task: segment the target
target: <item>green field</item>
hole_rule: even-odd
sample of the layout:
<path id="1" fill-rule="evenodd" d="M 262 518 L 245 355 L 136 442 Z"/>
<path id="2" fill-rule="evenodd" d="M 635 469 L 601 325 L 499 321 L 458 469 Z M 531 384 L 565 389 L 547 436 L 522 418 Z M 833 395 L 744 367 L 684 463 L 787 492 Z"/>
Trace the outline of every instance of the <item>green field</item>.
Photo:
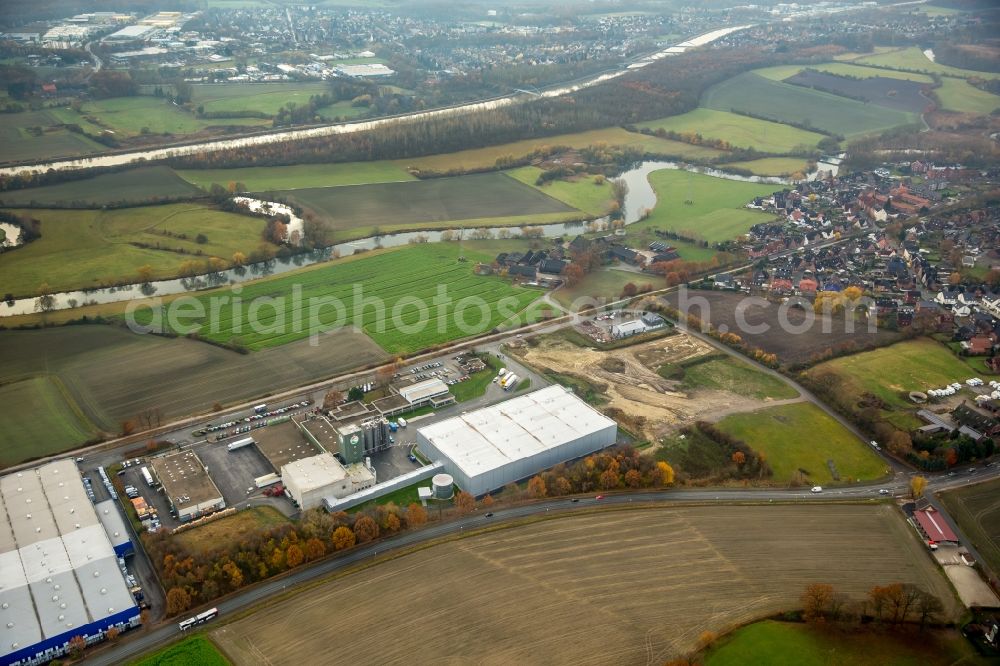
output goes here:
<path id="1" fill-rule="evenodd" d="M 897 634 L 858 628 L 842 629 L 813 624 L 789 623 L 766 620 L 745 626 L 726 636 L 708 650 L 704 657 L 704 666 L 743 666 L 749 664 L 767 664 L 771 666 L 944 666 L 962 663 L 980 663 L 971 645 L 955 632 L 929 632 L 916 635 L 902 632 Z"/>
<path id="2" fill-rule="evenodd" d="M 761 400 L 772 399 L 788 399 L 798 397 L 798 392 L 782 380 L 758 370 L 741 360 L 727 356 L 722 358 L 715 358 L 684 367 L 684 376 L 680 385 L 684 390 L 705 389 L 724 391 Z"/>
<path id="3" fill-rule="evenodd" d="M 867 64 L 899 70 L 927 73 L 935 73 L 947 76 L 962 78 L 976 77 L 988 79 L 1000 78 L 1000 73 L 981 72 L 953 67 L 930 61 L 918 47 L 909 47 L 896 50 L 892 50 L 859 58 L 853 62 L 860 64 Z"/>
<path id="4" fill-rule="evenodd" d="M 235 312 L 233 302 L 222 303 L 217 316 L 210 318 L 212 298 L 220 294 L 198 296 L 206 315 L 187 318 L 184 322 L 206 339 L 223 343 L 239 341 L 252 351 L 275 347 L 306 338 L 339 322 L 341 326 L 356 326 L 389 353 L 407 353 L 489 330 L 513 318 L 539 296 L 541 292 L 517 287 L 497 277 L 482 277 L 472 274 L 473 261 L 493 259 L 461 251 L 457 244 L 432 244 L 415 246 L 337 262 L 241 286 L 239 312 Z M 342 311 L 332 304 L 316 311 L 315 318 L 306 312 L 312 298 L 342 303 Z M 433 301 L 439 293 L 439 285 L 446 289 L 445 305 Z M 256 306 L 260 308 L 254 326 L 247 319 Z M 427 307 L 423 312 L 413 303 L 418 299 Z M 458 320 L 462 315 L 468 324 L 464 332 Z M 144 309 L 140 321 L 148 321 L 150 312 Z M 467 261 L 457 261 L 461 252 Z M 476 306 L 464 299 L 475 298 Z M 301 291 L 297 301 L 293 289 Z"/>
<path id="5" fill-rule="evenodd" d="M 996 576 L 1000 569 L 1000 480 L 994 480 L 943 492 L 938 495 L 950 515 L 958 524 L 961 530 L 971 541 Z"/>
<path id="6" fill-rule="evenodd" d="M 675 156 L 695 161 L 711 159 L 723 155 L 722 151 L 628 131 L 617 127 L 520 141 L 458 152 L 397 160 L 401 167 L 440 173 L 455 171 L 479 170 L 494 167 L 498 158 L 505 157 L 521 158 L 545 146 L 564 146 L 577 149 L 599 144 L 628 146 L 635 147 L 650 153 Z"/>
<path id="7" fill-rule="evenodd" d="M 367 115 L 371 112 L 370 108 L 362 106 L 354 106 L 351 101 L 341 101 L 317 110 L 317 114 L 325 121 L 333 121 L 338 117 L 342 120 L 348 120 Z"/>
<path id="8" fill-rule="evenodd" d="M 536 224 L 582 218 L 584 214 L 549 196 L 502 173 L 489 173 L 416 181 L 267 192 L 263 197 L 280 196 L 315 212 L 339 232 L 338 239 L 368 236 L 377 228 L 384 232 L 413 228 L 423 229 Z"/>
<path id="9" fill-rule="evenodd" d="M 785 153 L 797 150 L 814 150 L 819 141 L 823 139 L 823 135 L 798 129 L 790 126 L 708 108 L 699 108 L 690 112 L 643 123 L 639 126 L 654 129 L 660 128 L 681 133 L 696 133 L 706 138 L 725 140 L 732 146 L 755 149 L 762 152 L 775 153 Z"/>
<path id="10" fill-rule="evenodd" d="M 743 207 L 756 196 L 767 196 L 775 190 L 775 185 L 740 182 L 681 170 L 661 170 L 650 173 L 649 180 L 657 196 L 657 204 L 647 219 L 630 226 L 630 230 L 660 229 L 677 231 L 688 237 L 714 242 L 733 239 L 744 233 L 754 224 L 772 219 L 770 215 Z"/>
<path id="11" fill-rule="evenodd" d="M 953 111 L 983 115 L 987 115 L 1000 108 L 1000 96 L 992 94 L 975 87 L 963 80 L 945 77 L 942 81 L 942 85 L 935 90 L 943 109 Z"/>
<path id="12" fill-rule="evenodd" d="M 768 408 L 754 412 L 728 416 L 717 424 L 720 429 L 746 442 L 754 450 L 764 453 L 774 473 L 772 479 L 779 483 L 790 483 L 802 469 L 808 484 L 828 485 L 835 482 L 826 461 L 833 460 L 842 483 L 874 480 L 885 475 L 885 465 L 869 448 L 839 423 L 811 403 L 796 403 Z"/>
<path id="13" fill-rule="evenodd" d="M 933 79 L 929 76 L 923 74 L 869 67 L 842 62 L 829 63 L 808 65 L 808 68 L 837 75 L 863 79 L 879 77 L 913 81 L 923 83 L 932 83 Z M 755 70 L 754 74 L 776 81 L 782 81 L 807 68 L 799 65 L 784 65 Z"/>
<path id="14" fill-rule="evenodd" d="M 561 304 L 566 307 L 571 307 L 574 303 L 583 299 L 603 299 L 607 301 L 619 300 L 624 286 L 630 282 L 640 285 L 647 283 L 651 284 L 656 288 L 663 288 L 666 284 L 660 276 L 639 273 L 609 268 L 602 268 L 588 274 L 577 284 L 573 286 L 562 286 L 553 293 L 553 297 Z"/>
<path id="15" fill-rule="evenodd" d="M 721 165 L 721 168 L 731 167 L 749 170 L 756 175 L 769 176 L 789 176 L 797 173 L 805 175 L 808 165 L 803 158 L 785 157 L 772 157 L 740 162 L 734 162 Z"/>
<path id="16" fill-rule="evenodd" d="M 595 181 L 593 176 L 582 175 L 571 180 L 559 180 L 551 181 L 541 186 L 535 184 L 538 176 L 544 171 L 537 167 L 529 166 L 506 172 L 509 176 L 546 194 L 574 208 L 595 216 L 602 216 L 608 213 L 610 207 L 614 200 L 610 182 L 605 180 L 599 184 Z"/>
<path id="17" fill-rule="evenodd" d="M 462 402 L 482 396 L 486 391 L 493 379 L 497 376 L 502 364 L 493 354 L 485 354 L 480 356 L 486 364 L 486 368 L 480 372 L 470 375 L 468 380 L 454 385 L 449 389 L 455 397 L 456 401 Z"/>
<path id="18" fill-rule="evenodd" d="M 205 635 L 195 635 L 186 638 L 165 648 L 130 662 L 130 666 L 189 666 L 193 665 L 202 666 L 230 666 L 231 662 L 224 656 Z"/>
<path id="19" fill-rule="evenodd" d="M 0 385 L 0 402 L 4 415 L 4 426 L 0 430 L 0 467 L 8 466 L 27 459 L 70 448 L 96 436 L 97 430 L 84 415 L 75 409 L 71 401 L 66 399 L 65 390 L 57 376 L 38 376 L 32 378 Z M 40 442 L 46 442 L 45 448 L 39 448 L 35 445 Z M 0 357 L 5 357 L 4 350 L 0 348 Z"/>
<path id="20" fill-rule="evenodd" d="M 206 112 L 231 112 L 235 113 L 249 111 L 258 112 L 273 116 L 283 107 L 293 103 L 303 107 L 311 97 L 329 92 L 329 86 L 322 82 L 298 82 L 286 83 L 276 82 L 274 83 L 240 83 L 198 84 L 192 86 L 192 99 L 195 106 L 203 106 Z"/>
<path id="21" fill-rule="evenodd" d="M 902 112 L 864 103 L 844 97 L 768 79 L 752 73 L 746 73 L 725 81 L 709 89 L 702 98 L 702 106 L 723 111 L 744 111 L 779 122 L 804 124 L 847 137 L 854 137 L 918 121 L 917 114 Z"/>
<path id="22" fill-rule="evenodd" d="M 247 191 L 279 190 L 341 186 L 416 180 L 413 176 L 394 163 L 377 161 L 333 164 L 305 164 L 289 166 L 253 167 L 226 169 L 178 170 L 177 174 L 186 181 L 203 188 L 208 188 L 214 183 L 224 186 L 231 182 L 245 184 Z"/>
<path id="23" fill-rule="evenodd" d="M 170 168 L 157 166 L 140 168 L 45 186 L 0 192 L 0 206 L 52 205 L 81 207 L 123 202 L 143 203 L 158 198 L 177 198 L 202 194 L 199 189 L 179 177 Z"/>
<path id="24" fill-rule="evenodd" d="M 214 255 L 229 263 L 235 251 L 250 252 L 260 246 L 265 219 L 224 212 L 197 204 L 170 204 L 168 205 L 106 210 L 17 210 L 19 214 L 41 220 L 42 237 L 14 251 L 0 255 L 0 281 L 5 291 L 20 295 L 33 295 L 44 282 L 53 291 L 87 288 L 127 281 L 138 281 L 137 269 L 149 265 L 154 279 L 176 276 L 183 262 L 190 260 L 201 262 Z M 133 241 L 153 245 L 159 243 L 162 249 L 135 247 Z M 203 233 L 208 241 L 198 245 L 195 237 Z M 186 240 L 164 234 L 186 234 Z M 188 254 L 177 253 L 183 248 Z"/>
<path id="25" fill-rule="evenodd" d="M 13 114 L 4 114 L 3 121 L 0 125 L 0 140 L 3 146 L 0 161 L 8 162 L 42 160 L 40 159 L 74 157 L 104 150 L 104 146 L 79 134 L 71 132 L 61 127 L 63 121 L 50 110 L 30 111 Z M 41 134 L 37 136 L 29 131 L 29 128 L 40 128 Z"/>
<path id="26" fill-rule="evenodd" d="M 147 96 L 138 96 L 89 101 L 84 104 L 79 114 L 70 110 L 64 110 L 64 122 L 87 123 L 86 117 L 91 116 L 98 121 L 95 125 L 112 129 L 119 136 L 133 136 L 141 134 L 145 127 L 151 134 L 171 134 L 178 135 L 196 133 L 208 127 L 236 125 L 247 126 L 270 126 L 271 120 L 252 118 L 224 119 L 200 119 L 165 99 Z"/>
<path id="27" fill-rule="evenodd" d="M 927 338 L 919 338 L 827 361 L 816 366 L 807 372 L 811 377 L 830 370 L 847 379 L 849 383 L 859 394 L 867 392 L 876 396 L 892 408 L 912 410 L 918 408 L 907 398 L 910 391 L 926 391 L 932 388 L 941 388 L 950 383 L 962 382 L 977 375 L 977 371 L 955 355 L 942 344 Z"/>

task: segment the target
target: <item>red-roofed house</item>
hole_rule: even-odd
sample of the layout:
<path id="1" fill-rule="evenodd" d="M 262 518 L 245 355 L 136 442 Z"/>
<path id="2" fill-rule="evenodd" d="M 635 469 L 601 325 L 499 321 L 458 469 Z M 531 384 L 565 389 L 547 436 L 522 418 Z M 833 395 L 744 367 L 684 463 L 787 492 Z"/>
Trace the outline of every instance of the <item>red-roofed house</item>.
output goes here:
<path id="1" fill-rule="evenodd" d="M 916 510 L 913 514 L 921 530 L 928 540 L 941 543 L 951 543 L 958 544 L 959 540 L 951 528 L 940 514 L 932 506 L 924 510 Z"/>

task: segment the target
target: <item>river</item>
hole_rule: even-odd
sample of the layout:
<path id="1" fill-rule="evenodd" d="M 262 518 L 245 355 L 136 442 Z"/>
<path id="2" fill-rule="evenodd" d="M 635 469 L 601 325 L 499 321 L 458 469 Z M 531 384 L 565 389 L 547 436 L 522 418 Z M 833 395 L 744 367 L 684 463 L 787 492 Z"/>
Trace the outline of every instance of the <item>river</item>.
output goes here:
<path id="1" fill-rule="evenodd" d="M 502 97 L 402 115 L 365 121 L 267 133 L 228 139 L 139 151 L 107 154 L 81 158 L 0 168 L 0 174 L 10 176 L 23 173 L 81 169 L 127 165 L 141 161 L 154 161 L 186 155 L 210 153 L 231 149 L 325 136 L 362 132 L 400 122 L 408 122 L 466 114 L 471 112 L 495 109 L 535 99 L 535 95 L 519 93 Z M 708 44 L 725 36 L 753 26 L 745 25 L 715 30 L 666 48 L 652 55 L 641 57 L 620 70 L 605 73 L 576 83 L 554 87 L 540 92 L 541 97 L 558 97 L 620 77 L 632 69 L 644 67 L 662 58 L 682 53 L 688 49 Z"/>
<path id="2" fill-rule="evenodd" d="M 84 305 L 114 303 L 154 296 L 165 296 L 241 283 L 287 272 L 318 263 L 368 250 L 406 246 L 413 243 L 441 242 L 446 234 L 454 239 L 460 233 L 469 241 L 473 229 L 457 230 L 444 230 L 400 232 L 339 243 L 316 251 L 201 275 L 105 288 L 60 292 L 51 295 L 51 310 L 69 309 Z M 647 178 L 651 172 L 666 169 L 685 170 L 737 181 L 789 185 L 790 181 L 784 178 L 734 175 L 714 169 L 666 161 L 646 161 L 618 176 L 628 187 L 623 209 L 625 224 L 632 224 L 642 219 L 645 211 L 653 209 L 657 203 L 656 195 Z M 587 222 L 582 221 L 530 226 L 541 229 L 544 238 L 574 236 L 594 228 L 594 224 L 607 226 L 610 221 L 607 217 Z M 37 313 L 38 298 L 21 298 L 10 302 L 0 302 L 0 317 Z M 282 204 L 248 199 L 258 209 L 269 204 L 272 210 L 289 214 L 293 221 L 300 219 Z M 518 227 L 487 227 L 494 235 L 503 228 L 515 235 L 520 231 Z"/>

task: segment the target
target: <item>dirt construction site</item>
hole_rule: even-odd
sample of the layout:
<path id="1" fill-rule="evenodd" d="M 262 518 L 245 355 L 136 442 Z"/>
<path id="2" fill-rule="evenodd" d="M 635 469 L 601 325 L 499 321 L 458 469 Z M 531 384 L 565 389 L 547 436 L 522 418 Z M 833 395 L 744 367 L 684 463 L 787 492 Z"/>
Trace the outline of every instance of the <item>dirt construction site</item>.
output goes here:
<path id="1" fill-rule="evenodd" d="M 338 663 L 361 664 L 444 663 L 453 664 L 656 664 L 693 651 L 703 630 L 720 634 L 739 625 L 800 606 L 803 589 L 811 583 L 830 583 L 852 601 L 861 601 L 874 584 L 911 583 L 940 598 L 947 619 L 955 618 L 960 609 L 946 581 L 894 505 L 778 505 L 633 508 L 563 516 L 453 540 L 347 574 L 215 629 L 210 635 L 235 665 L 303 665 L 334 645 Z"/>
<path id="2" fill-rule="evenodd" d="M 616 408 L 631 416 L 644 418 L 641 435 L 653 442 L 679 425 L 721 414 L 757 409 L 764 405 L 762 401 L 728 392 L 704 389 L 691 392 L 679 390 L 677 381 L 666 379 L 657 374 L 657 369 L 668 364 L 678 365 L 716 352 L 711 346 L 686 334 L 678 332 L 669 336 L 627 347 L 607 351 L 579 346 L 559 336 L 541 336 L 533 345 L 526 345 L 514 351 L 521 360 L 545 374 L 553 372 L 571 376 L 592 386 L 605 402 L 603 408 Z"/>

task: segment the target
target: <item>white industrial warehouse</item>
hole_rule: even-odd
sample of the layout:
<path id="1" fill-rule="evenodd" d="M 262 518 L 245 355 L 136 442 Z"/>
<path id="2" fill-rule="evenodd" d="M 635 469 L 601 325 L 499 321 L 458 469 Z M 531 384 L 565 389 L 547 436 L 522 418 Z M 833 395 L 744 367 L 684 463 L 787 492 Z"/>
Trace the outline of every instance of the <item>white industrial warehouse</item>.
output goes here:
<path id="1" fill-rule="evenodd" d="M 109 626 L 121 629 L 138 626 L 140 612 L 125 581 L 108 534 L 86 492 L 76 465 L 67 459 L 0 477 L 0 511 L 4 512 L 0 526 L 0 664 L 26 664 L 47 663 L 65 653 L 70 639 L 80 635 L 90 643 L 101 640 Z"/>
<path id="2" fill-rule="evenodd" d="M 417 443 L 421 451 L 432 460 L 442 462 L 445 469 L 462 489 L 479 496 L 563 462 L 586 455 L 614 444 L 617 437 L 617 424 L 595 410 L 562 386 L 554 385 L 498 404 L 430 425 L 417 431 Z"/>

